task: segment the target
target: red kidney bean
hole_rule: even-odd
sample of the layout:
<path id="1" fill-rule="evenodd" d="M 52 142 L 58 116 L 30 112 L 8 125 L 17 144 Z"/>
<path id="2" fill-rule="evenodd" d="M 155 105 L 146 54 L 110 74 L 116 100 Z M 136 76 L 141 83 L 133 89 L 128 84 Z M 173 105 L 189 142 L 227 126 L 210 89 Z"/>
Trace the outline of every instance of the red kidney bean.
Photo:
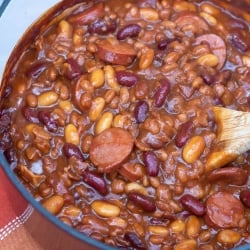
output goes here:
<path id="1" fill-rule="evenodd" d="M 102 195 L 106 195 L 108 192 L 107 184 L 104 178 L 101 176 L 95 173 L 88 170 L 85 170 L 82 174 L 83 181 L 96 190 Z"/>
<path id="2" fill-rule="evenodd" d="M 243 204 L 248 208 L 250 208 L 250 190 L 248 189 L 244 190 L 243 189 L 240 193 L 240 199 Z"/>
<path id="3" fill-rule="evenodd" d="M 190 138 L 193 128 L 193 124 L 192 121 L 188 121 L 182 124 L 177 132 L 175 139 L 175 142 L 176 146 L 180 148 L 184 146 L 189 138 Z"/>
<path id="4" fill-rule="evenodd" d="M 120 40 L 124 40 L 129 37 L 131 38 L 136 37 L 138 36 L 141 30 L 141 26 L 140 26 L 137 24 L 129 24 L 125 26 L 120 29 L 117 34 L 117 39 Z"/>
<path id="5" fill-rule="evenodd" d="M 143 160 L 147 170 L 148 175 L 154 177 L 158 175 L 159 171 L 159 166 L 160 164 L 158 159 L 154 152 L 150 151 L 147 151 L 143 153 Z"/>
<path id="6" fill-rule="evenodd" d="M 161 107 L 163 105 L 170 90 L 170 84 L 168 80 L 167 79 L 163 79 L 161 80 L 160 81 L 160 85 L 157 89 L 154 95 L 154 105 L 157 107 Z"/>
<path id="7" fill-rule="evenodd" d="M 145 101 L 140 101 L 136 104 L 134 112 L 135 114 L 135 118 L 138 123 L 140 123 L 144 122 L 147 117 L 149 109 L 149 106 L 147 102 Z"/>
<path id="8" fill-rule="evenodd" d="M 41 74 L 42 73 L 48 68 L 50 63 L 49 62 L 41 61 L 39 62 L 38 62 L 32 65 L 26 70 L 25 75 L 26 77 L 31 78 L 38 78 Z"/>
<path id="9" fill-rule="evenodd" d="M 178 41 L 178 39 L 176 38 L 167 38 L 160 40 L 157 44 L 157 48 L 160 50 L 165 50 L 167 48 L 168 44 L 174 41 Z"/>
<path id="10" fill-rule="evenodd" d="M 136 84 L 139 80 L 138 76 L 134 73 L 127 71 L 119 71 L 117 72 L 116 73 L 116 77 L 119 84 L 123 86 L 130 87 Z"/>
<path id="11" fill-rule="evenodd" d="M 145 250 L 147 249 L 145 245 L 139 237 L 133 232 L 126 232 L 124 236 L 125 240 L 129 242 L 132 247 L 137 249 L 140 250 Z"/>
<path id="12" fill-rule="evenodd" d="M 22 113 L 26 120 L 31 122 L 34 123 L 39 123 L 38 113 L 36 109 L 28 107 L 29 106 L 24 106 L 22 109 Z"/>
<path id="13" fill-rule="evenodd" d="M 247 40 L 246 42 L 241 32 L 237 30 L 237 31 L 232 32 L 229 36 L 228 39 L 232 46 L 234 47 L 241 52 L 246 52 L 249 48 L 249 44 L 248 46 Z"/>
<path id="14" fill-rule="evenodd" d="M 156 210 L 156 206 L 154 200 L 151 198 L 142 194 L 135 192 L 130 192 L 132 193 L 128 193 L 127 196 L 128 200 L 132 202 L 137 206 L 144 210 L 146 212 L 154 212 Z"/>
<path id="15" fill-rule="evenodd" d="M 117 24 L 115 20 L 112 19 L 108 20 L 100 19 L 92 23 L 88 26 L 88 31 L 90 34 L 94 34 L 95 33 L 99 35 L 107 35 L 107 34 L 115 32 L 116 28 L 117 28 Z"/>
<path id="16" fill-rule="evenodd" d="M 77 62 L 72 58 L 68 58 L 64 64 L 63 75 L 70 80 L 72 80 L 76 78 L 81 75 L 81 69 Z"/>
<path id="17" fill-rule="evenodd" d="M 65 143 L 62 149 L 64 154 L 67 158 L 69 158 L 73 156 L 74 156 L 79 159 L 83 161 L 84 159 L 84 158 L 79 148 L 75 145 L 71 143 Z"/>
<path id="18" fill-rule="evenodd" d="M 48 131 L 52 132 L 56 132 L 58 128 L 57 122 L 52 118 L 50 113 L 47 111 L 39 111 L 38 116 L 39 121 L 46 127 Z"/>
<path id="19" fill-rule="evenodd" d="M 195 215 L 199 216 L 203 216 L 205 213 L 205 208 L 204 204 L 195 197 L 189 194 L 186 194 L 181 197 L 180 201 L 184 209 L 190 212 Z"/>

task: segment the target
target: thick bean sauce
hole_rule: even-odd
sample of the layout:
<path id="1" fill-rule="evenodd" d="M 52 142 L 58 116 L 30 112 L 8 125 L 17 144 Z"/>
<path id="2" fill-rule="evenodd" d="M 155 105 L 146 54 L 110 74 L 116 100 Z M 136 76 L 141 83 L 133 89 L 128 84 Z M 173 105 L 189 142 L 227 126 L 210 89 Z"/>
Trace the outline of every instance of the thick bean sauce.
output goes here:
<path id="1" fill-rule="evenodd" d="M 78 4 L 61 18 L 58 18 L 40 33 L 25 51 L 13 69 L 2 97 L 0 117 L 0 146 L 20 180 L 43 206 L 64 222 L 82 233 L 115 247 L 125 249 L 138 249 L 187 250 L 198 249 L 203 250 L 228 249 L 250 242 L 250 223 L 249 154 L 245 153 L 225 167 L 205 173 L 206 158 L 216 143 L 216 125 L 212 110 L 215 105 L 243 111 L 250 111 L 250 48 L 249 15 L 236 9 L 227 9 L 222 1 L 220 6 L 214 2 L 204 1 L 198 2 L 184 1 L 152 0 L 124 1 L 110 0 Z M 250 8 L 246 2 L 245 10 Z"/>

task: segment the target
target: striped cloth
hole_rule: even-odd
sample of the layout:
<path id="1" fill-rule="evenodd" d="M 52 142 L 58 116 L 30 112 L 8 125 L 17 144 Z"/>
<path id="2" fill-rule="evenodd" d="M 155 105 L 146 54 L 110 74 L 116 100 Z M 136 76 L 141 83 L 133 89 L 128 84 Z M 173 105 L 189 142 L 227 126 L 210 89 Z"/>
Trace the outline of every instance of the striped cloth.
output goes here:
<path id="1" fill-rule="evenodd" d="M 25 226 L 31 219 L 33 212 L 33 207 L 27 203 L 24 199 L 12 184 L 7 177 L 4 172 L 0 166 L 0 250 L 41 250 L 38 243 L 32 237 Z"/>

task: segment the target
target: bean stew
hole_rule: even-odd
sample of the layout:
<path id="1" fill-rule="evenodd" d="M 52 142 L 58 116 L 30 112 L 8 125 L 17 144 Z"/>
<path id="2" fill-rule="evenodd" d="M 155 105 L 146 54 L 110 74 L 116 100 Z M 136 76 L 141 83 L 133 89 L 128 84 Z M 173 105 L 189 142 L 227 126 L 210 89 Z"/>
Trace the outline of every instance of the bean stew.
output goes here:
<path id="1" fill-rule="evenodd" d="M 24 46 L 22 55 L 13 67 L 2 92 L 0 107 L 0 147 L 14 172 L 29 191 L 47 210 L 72 228 L 88 236 L 120 249 L 201 250 L 231 249 L 250 242 L 250 153 L 244 153 L 228 165 L 209 171 L 206 167 L 206 158 L 216 144 L 217 125 L 212 111 L 213 105 L 250 112 L 250 6 L 248 1 L 232 6 L 229 2 L 216 0 L 202 1 L 168 0 L 107 0 L 103 1 L 78 1 L 48 24 L 43 26 L 28 46 Z"/>

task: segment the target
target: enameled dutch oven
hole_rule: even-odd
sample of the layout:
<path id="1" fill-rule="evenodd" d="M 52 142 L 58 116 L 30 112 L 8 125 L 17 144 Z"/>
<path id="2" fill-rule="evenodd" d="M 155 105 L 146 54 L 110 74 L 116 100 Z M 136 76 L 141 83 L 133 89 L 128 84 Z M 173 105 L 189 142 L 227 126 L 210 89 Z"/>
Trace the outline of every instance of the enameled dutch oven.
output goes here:
<path id="1" fill-rule="evenodd" d="M 19 181 L 6 160 L 4 154 L 0 151 L 0 163 L 9 178 L 22 195 L 34 208 L 34 212 L 26 226 L 32 237 L 40 244 L 42 248 L 55 250 L 84 249 L 92 250 L 97 249 L 115 249 L 110 246 L 108 246 L 81 233 L 73 229 L 59 220 L 58 218 L 51 214 L 38 203 Z M 65 0 L 60 2 L 51 8 L 43 15 L 31 26 L 26 31 L 12 52 L 7 62 L 2 79 L 0 92 L 0 96 L 6 84 L 12 69 L 22 53 L 23 49 L 27 47 L 31 40 L 39 34 L 41 28 L 46 27 L 54 18 L 58 17 L 77 3 L 88 2 L 88 0 Z M 236 248 L 238 250 L 250 250 L 250 244 Z M 14 203 L 12 207 L 16 207 Z M 237 6 L 238 2 L 235 3 Z"/>

